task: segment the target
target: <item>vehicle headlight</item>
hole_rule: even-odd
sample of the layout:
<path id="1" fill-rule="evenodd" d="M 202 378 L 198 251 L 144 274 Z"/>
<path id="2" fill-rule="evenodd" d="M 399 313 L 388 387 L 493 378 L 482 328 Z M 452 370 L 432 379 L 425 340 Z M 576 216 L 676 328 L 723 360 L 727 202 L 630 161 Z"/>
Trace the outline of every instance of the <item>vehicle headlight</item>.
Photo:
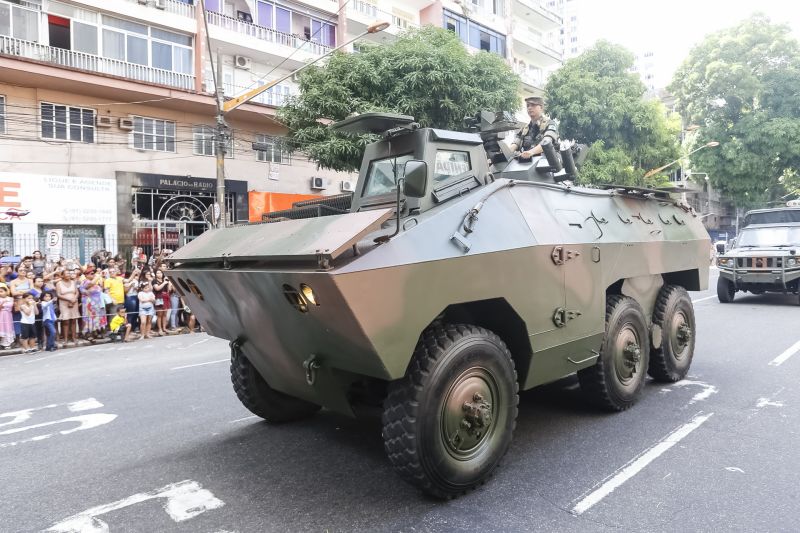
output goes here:
<path id="1" fill-rule="evenodd" d="M 721 266 L 732 266 L 734 261 L 733 259 L 729 258 L 719 258 L 718 261 L 718 265 Z"/>
<path id="2" fill-rule="evenodd" d="M 787 266 L 792 267 L 796 265 L 797 263 L 797 259 L 793 258 L 789 258 L 787 261 Z"/>

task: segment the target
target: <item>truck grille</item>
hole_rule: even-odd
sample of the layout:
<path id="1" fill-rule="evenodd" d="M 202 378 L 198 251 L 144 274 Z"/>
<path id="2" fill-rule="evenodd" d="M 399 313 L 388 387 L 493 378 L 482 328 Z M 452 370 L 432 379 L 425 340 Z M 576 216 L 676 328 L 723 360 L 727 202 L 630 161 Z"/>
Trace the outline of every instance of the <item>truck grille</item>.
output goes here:
<path id="1" fill-rule="evenodd" d="M 746 258 L 737 258 L 737 267 L 742 268 L 767 269 L 782 268 L 783 264 L 783 258 L 779 257 L 746 257 Z"/>

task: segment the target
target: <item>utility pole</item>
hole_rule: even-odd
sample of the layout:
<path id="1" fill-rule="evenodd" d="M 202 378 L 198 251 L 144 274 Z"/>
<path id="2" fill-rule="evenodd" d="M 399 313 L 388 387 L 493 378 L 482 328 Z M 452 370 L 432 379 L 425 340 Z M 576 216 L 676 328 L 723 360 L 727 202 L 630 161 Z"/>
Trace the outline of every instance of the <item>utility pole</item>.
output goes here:
<path id="1" fill-rule="evenodd" d="M 224 86 L 222 82 L 222 57 L 219 49 L 217 52 L 217 83 L 216 87 L 217 109 L 217 117 L 216 132 L 214 141 L 215 145 L 216 165 L 216 197 L 217 201 L 214 207 L 212 215 L 216 228 L 225 227 L 227 224 L 227 220 L 225 192 L 225 176 L 224 159 L 226 152 L 228 134 L 228 130 L 224 115 Z"/>

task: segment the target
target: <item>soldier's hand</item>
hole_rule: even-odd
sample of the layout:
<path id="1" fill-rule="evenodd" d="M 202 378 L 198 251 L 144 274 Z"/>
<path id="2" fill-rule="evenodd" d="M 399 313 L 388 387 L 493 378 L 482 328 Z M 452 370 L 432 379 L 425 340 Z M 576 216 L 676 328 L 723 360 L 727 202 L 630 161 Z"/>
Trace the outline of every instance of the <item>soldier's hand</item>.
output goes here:
<path id="1" fill-rule="evenodd" d="M 533 151 L 531 150 L 527 150 L 520 153 L 520 159 L 531 159 L 531 158 L 533 155 Z"/>

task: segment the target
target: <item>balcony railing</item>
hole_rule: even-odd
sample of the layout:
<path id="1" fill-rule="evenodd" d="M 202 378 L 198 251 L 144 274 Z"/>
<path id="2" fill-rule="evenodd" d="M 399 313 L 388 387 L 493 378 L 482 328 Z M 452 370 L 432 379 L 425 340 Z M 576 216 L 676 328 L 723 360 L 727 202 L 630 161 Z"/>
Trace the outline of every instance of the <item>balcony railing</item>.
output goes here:
<path id="1" fill-rule="evenodd" d="M 238 33 L 259 39 L 267 42 L 276 43 L 285 46 L 298 49 L 302 49 L 316 55 L 321 55 L 327 53 L 331 48 L 325 45 L 301 38 L 294 35 L 288 34 L 230 17 L 214 12 L 209 11 L 207 14 L 208 23 Z"/>
<path id="2" fill-rule="evenodd" d="M 283 106 L 290 97 L 295 96 L 291 86 L 278 84 L 249 101 L 278 107 Z M 224 83 L 224 92 L 226 96 L 234 97 L 257 87 L 257 85 L 246 86 Z M 213 92 L 213 82 L 207 85 L 208 92 Z"/>
<path id="3" fill-rule="evenodd" d="M 194 88 L 194 76 L 127 62 L 59 48 L 5 36 L 0 36 L 0 54 L 9 55 L 56 64 L 66 67 L 159 84 L 189 90 Z"/>
<path id="4" fill-rule="evenodd" d="M 352 5 L 354 10 L 362 14 L 373 18 L 377 18 L 379 9 L 375 5 L 370 3 L 363 0 L 353 0 Z"/>
<path id="5" fill-rule="evenodd" d="M 137 3 L 162 10 L 182 16 L 194 18 L 195 14 L 195 4 L 183 2 L 176 0 L 127 0 L 131 2 Z"/>

